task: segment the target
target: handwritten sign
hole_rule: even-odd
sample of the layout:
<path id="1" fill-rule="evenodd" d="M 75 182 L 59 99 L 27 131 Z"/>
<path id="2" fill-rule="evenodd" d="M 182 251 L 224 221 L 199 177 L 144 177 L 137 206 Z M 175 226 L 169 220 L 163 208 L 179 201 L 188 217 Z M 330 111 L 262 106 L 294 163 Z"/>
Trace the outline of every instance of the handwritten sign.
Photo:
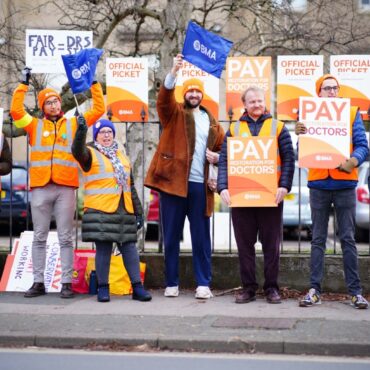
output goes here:
<path id="1" fill-rule="evenodd" d="M 301 97 L 299 101 L 299 121 L 305 124 L 307 128 L 307 133 L 303 135 L 299 135 L 299 150 L 298 154 L 299 158 L 299 167 L 316 168 L 336 168 L 344 159 L 349 158 L 350 152 L 350 100 L 338 98 L 319 98 Z"/>
<path id="2" fill-rule="evenodd" d="M 93 35 L 92 31 L 50 30 L 26 29 L 26 65 L 32 68 L 32 73 L 65 73 L 61 55 L 74 54 L 83 49 L 93 47 Z"/>

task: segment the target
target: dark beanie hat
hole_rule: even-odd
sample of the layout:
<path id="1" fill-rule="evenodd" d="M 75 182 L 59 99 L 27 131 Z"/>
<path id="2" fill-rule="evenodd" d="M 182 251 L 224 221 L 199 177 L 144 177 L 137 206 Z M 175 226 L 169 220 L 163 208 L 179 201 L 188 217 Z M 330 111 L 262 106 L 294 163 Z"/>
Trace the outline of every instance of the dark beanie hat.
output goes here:
<path id="1" fill-rule="evenodd" d="M 93 138 L 95 142 L 96 138 L 96 137 L 98 133 L 101 129 L 105 127 L 109 127 L 113 132 L 113 134 L 114 138 L 116 133 L 115 129 L 114 124 L 110 121 L 106 119 L 100 119 L 100 120 L 96 122 L 93 126 Z"/>

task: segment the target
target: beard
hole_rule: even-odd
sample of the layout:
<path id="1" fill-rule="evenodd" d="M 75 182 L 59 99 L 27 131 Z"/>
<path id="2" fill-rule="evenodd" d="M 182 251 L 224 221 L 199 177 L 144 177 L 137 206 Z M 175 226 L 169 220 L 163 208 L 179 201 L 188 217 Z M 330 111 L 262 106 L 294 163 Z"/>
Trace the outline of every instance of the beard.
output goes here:
<path id="1" fill-rule="evenodd" d="M 201 99 L 200 99 L 195 103 L 191 103 L 189 99 L 185 99 L 184 102 L 185 102 L 185 106 L 188 108 L 193 109 L 197 108 L 200 104 L 201 103 Z"/>

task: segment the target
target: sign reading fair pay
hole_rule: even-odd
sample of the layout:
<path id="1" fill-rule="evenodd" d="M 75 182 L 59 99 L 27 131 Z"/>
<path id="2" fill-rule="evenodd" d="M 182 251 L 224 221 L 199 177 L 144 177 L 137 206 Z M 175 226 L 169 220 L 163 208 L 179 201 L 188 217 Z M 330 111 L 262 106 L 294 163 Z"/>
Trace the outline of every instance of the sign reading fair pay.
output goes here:
<path id="1" fill-rule="evenodd" d="M 299 167 L 316 168 L 324 168 L 328 169 L 337 168 L 344 160 L 349 158 L 350 154 L 350 100 L 341 98 L 324 98 L 300 97 L 299 104 L 299 121 L 305 124 L 307 128 L 307 133 L 303 135 L 299 135 L 299 148 L 298 155 Z"/>
<path id="2" fill-rule="evenodd" d="M 231 207 L 277 207 L 275 202 L 277 187 L 277 144 L 276 137 L 264 137 L 230 137 L 227 139 L 228 151 L 228 178 L 229 192 L 231 200 Z"/>
<path id="3" fill-rule="evenodd" d="M 61 55 L 67 55 L 74 54 L 83 49 L 90 48 L 93 46 L 93 35 L 92 31 L 51 30 L 26 29 L 26 65 L 32 69 L 32 73 L 65 73 Z"/>

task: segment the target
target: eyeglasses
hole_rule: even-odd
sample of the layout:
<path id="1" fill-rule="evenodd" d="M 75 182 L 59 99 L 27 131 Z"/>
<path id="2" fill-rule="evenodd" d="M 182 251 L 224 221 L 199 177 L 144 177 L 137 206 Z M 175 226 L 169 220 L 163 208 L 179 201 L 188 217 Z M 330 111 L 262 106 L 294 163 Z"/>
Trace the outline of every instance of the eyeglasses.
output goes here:
<path id="1" fill-rule="evenodd" d="M 335 92 L 339 91 L 339 86 L 328 86 L 320 88 L 326 92 L 330 92 L 332 89 L 334 93 Z"/>
<path id="2" fill-rule="evenodd" d="M 113 135 L 113 131 L 111 130 L 100 130 L 98 133 L 98 135 L 104 136 L 108 136 Z"/>
<path id="3" fill-rule="evenodd" d="M 44 105 L 47 106 L 57 105 L 60 101 L 58 100 L 60 99 L 56 99 L 51 101 L 46 101 Z"/>

